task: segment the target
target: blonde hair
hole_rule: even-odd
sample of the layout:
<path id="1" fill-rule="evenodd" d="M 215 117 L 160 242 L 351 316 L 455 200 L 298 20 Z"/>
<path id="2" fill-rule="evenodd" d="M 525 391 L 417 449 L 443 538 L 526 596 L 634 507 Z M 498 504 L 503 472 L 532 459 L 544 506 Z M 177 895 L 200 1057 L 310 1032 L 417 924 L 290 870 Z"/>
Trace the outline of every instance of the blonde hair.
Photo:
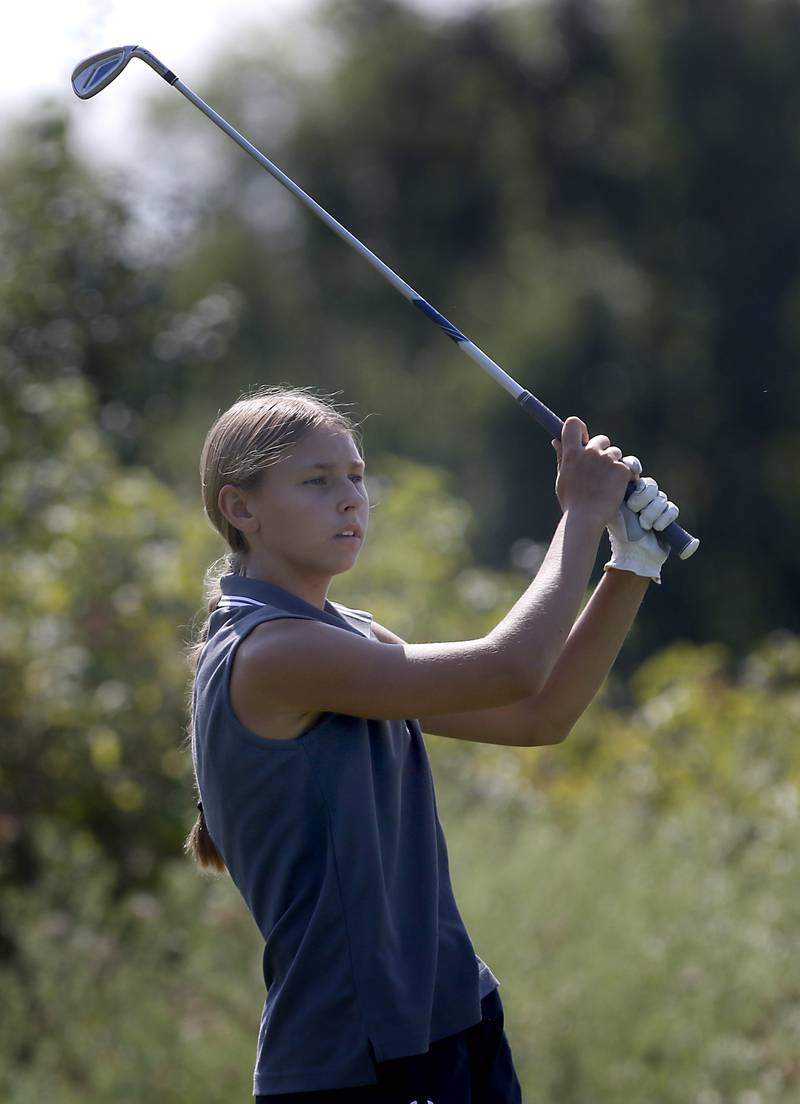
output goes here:
<path id="1" fill-rule="evenodd" d="M 317 427 L 332 426 L 350 434 L 363 458 L 363 446 L 359 427 L 331 402 L 332 396 L 317 395 L 309 388 L 279 384 L 262 387 L 251 393 L 243 395 L 230 407 L 218 415 L 207 434 L 201 454 L 200 471 L 203 504 L 206 517 L 228 545 L 227 553 L 209 566 L 204 579 L 204 616 L 187 646 L 186 655 L 191 672 L 195 676 L 200 656 L 208 637 L 209 619 L 221 600 L 220 578 L 226 574 L 240 574 L 249 548 L 245 535 L 228 521 L 219 508 L 219 491 L 228 483 L 247 491 L 258 486 L 266 470 L 282 458 L 289 446 L 295 444 L 309 431 Z M 197 819 L 185 841 L 184 848 L 201 867 L 224 871 L 225 864 L 209 833 L 201 808 Z M 187 708 L 191 711 L 194 676 L 187 695 Z M 188 738 L 191 742 L 191 717 Z"/>

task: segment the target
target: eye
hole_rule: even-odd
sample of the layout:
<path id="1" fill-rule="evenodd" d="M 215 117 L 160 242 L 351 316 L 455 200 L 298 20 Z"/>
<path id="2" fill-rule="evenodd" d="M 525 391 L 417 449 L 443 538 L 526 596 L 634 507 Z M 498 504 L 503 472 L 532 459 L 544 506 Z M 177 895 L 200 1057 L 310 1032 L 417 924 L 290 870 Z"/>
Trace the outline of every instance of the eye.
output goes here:
<path id="1" fill-rule="evenodd" d="M 311 479 L 304 481 L 304 483 L 316 483 L 324 480 L 326 478 L 321 476 L 322 477 L 315 477 Z M 361 483 L 364 483 L 364 478 L 361 474 L 350 476 L 350 478 Z"/>

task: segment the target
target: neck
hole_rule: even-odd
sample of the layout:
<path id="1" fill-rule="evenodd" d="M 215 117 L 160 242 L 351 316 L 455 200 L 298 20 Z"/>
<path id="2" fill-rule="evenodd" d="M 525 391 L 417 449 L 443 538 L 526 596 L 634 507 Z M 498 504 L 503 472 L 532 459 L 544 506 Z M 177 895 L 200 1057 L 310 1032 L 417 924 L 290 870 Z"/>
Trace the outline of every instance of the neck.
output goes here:
<path id="1" fill-rule="evenodd" d="M 244 577 L 272 584 L 281 588 L 324 611 L 327 594 L 331 580 L 329 576 L 308 576 L 286 565 L 267 564 L 259 561 L 258 557 L 251 556 L 246 560 L 242 560 L 240 574 Z"/>

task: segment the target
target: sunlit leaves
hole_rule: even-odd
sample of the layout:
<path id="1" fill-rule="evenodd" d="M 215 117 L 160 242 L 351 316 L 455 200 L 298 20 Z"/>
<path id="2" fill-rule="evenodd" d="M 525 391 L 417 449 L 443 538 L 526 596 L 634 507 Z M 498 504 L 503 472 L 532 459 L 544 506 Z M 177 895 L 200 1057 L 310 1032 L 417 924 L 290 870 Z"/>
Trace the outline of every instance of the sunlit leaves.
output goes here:
<path id="1" fill-rule="evenodd" d="M 0 381 L 7 439 L 0 467 L 0 589 L 4 612 L 0 637 L 0 665 L 6 690 L 0 697 L 5 734 L 3 760 L 7 816 L 24 861 L 23 825 L 33 814 L 66 826 L 90 825 L 119 866 L 120 877 L 151 873 L 170 835 L 176 849 L 182 836 L 181 807 L 190 800 L 185 749 L 180 766 L 174 756 L 184 736 L 183 696 L 188 675 L 181 649 L 199 597 L 199 578 L 213 544 L 198 510 L 187 509 L 149 471 L 122 467 L 96 424 L 96 407 L 91 387 L 77 374 L 41 381 L 17 358 Z M 144 832 L 137 820 L 146 805 L 164 819 Z"/>
<path id="2" fill-rule="evenodd" d="M 623 796 L 649 816 L 699 801 L 709 807 L 753 818 L 753 823 L 773 817 L 777 808 L 795 808 L 800 800 L 800 750 L 793 736 L 800 722 L 800 679 L 797 673 L 798 640 L 792 635 L 779 633 L 766 637 L 741 664 L 733 663 L 723 647 L 676 645 L 655 655 L 641 665 L 631 682 L 634 697 L 612 708 L 609 700 L 622 689 L 612 675 L 610 693 L 591 706 L 564 744 L 539 754 L 525 753 L 523 771 L 535 787 L 542 790 L 555 805 L 567 811 L 588 797 Z"/>

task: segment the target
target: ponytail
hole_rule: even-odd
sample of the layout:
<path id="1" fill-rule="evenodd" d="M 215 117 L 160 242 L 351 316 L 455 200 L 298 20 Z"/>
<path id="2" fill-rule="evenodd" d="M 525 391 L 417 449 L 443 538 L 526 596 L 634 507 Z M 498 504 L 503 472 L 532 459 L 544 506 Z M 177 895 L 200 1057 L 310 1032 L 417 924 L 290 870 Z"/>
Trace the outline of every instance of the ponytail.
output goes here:
<path id="1" fill-rule="evenodd" d="M 219 581 L 224 574 L 243 574 L 243 562 L 240 552 L 230 551 L 207 570 L 204 586 L 206 605 L 206 616 L 186 654 L 193 676 L 196 671 L 204 646 L 207 641 L 210 619 L 223 597 Z M 198 816 L 184 842 L 184 851 L 192 857 L 200 868 L 223 873 L 228 869 L 210 834 L 203 811 L 202 802 L 197 800 Z M 191 714 L 191 687 L 187 696 L 187 709 Z M 191 744 L 191 721 L 186 743 Z"/>
<path id="2" fill-rule="evenodd" d="M 191 854 L 201 868 L 210 869 L 222 873 L 226 872 L 226 866 L 209 833 L 202 807 L 202 803 L 197 801 L 198 816 L 185 842 L 184 848 L 186 852 Z"/>

